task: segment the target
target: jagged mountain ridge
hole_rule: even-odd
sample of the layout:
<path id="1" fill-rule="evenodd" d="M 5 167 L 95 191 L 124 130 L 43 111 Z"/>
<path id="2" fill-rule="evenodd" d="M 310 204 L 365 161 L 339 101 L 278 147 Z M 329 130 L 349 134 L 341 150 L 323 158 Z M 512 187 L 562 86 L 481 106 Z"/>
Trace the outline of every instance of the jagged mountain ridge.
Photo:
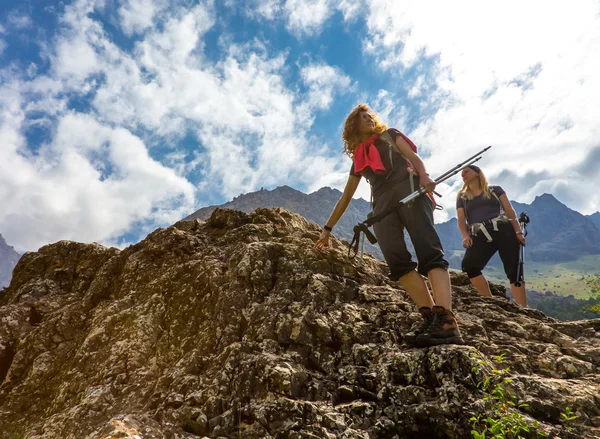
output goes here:
<path id="1" fill-rule="evenodd" d="M 538 195 L 530 205 L 512 202 L 518 216 L 523 211 L 527 212 L 531 219 L 528 230 L 527 258 L 536 261 L 551 261 L 555 262 L 574 260 L 581 256 L 591 254 L 600 254 L 600 231 L 594 225 L 590 218 L 570 209 L 550 194 Z M 341 195 L 340 191 L 326 187 L 308 195 L 287 186 L 283 186 L 272 190 L 263 190 L 238 196 L 232 201 L 219 206 L 243 211 L 248 213 L 259 207 L 283 207 L 301 215 L 320 226 L 324 224 Z M 361 199 L 353 199 L 348 209 L 335 228 L 335 234 L 346 240 L 351 240 L 353 226 L 365 219 L 370 210 L 369 203 Z M 455 217 L 446 222 L 435 225 L 446 252 L 450 254 L 455 250 L 462 251 L 462 238 L 458 230 Z M 210 206 L 198 210 L 183 220 L 207 219 L 217 206 Z M 366 241 L 365 249 L 379 258 L 383 258 L 378 246 L 372 247 Z M 452 268 L 459 268 L 460 258 L 450 260 Z M 442 200 L 442 204 L 454 201 Z"/>
<path id="2" fill-rule="evenodd" d="M 192 220 L 197 219 L 206 220 L 217 207 L 228 208 L 249 213 L 258 208 L 265 208 L 282 207 L 300 215 L 317 224 L 324 225 L 341 195 L 340 191 L 328 187 L 324 187 L 310 194 L 306 194 L 288 186 L 281 186 L 271 190 L 264 190 L 243 194 L 220 206 L 212 206 L 201 208 L 182 220 Z M 352 199 L 344 215 L 335 227 L 335 235 L 350 242 L 353 234 L 353 227 L 360 222 L 364 221 L 370 210 L 370 203 L 362 199 Z M 383 256 L 378 246 L 373 246 L 365 239 L 365 250 L 383 260 Z"/>
<path id="3" fill-rule="evenodd" d="M 600 212 L 596 212 L 593 214 L 585 216 L 595 225 L 598 230 L 600 230 Z"/>
<path id="4" fill-rule="evenodd" d="M 3 237 L 0 233 L 0 289 L 9 285 L 14 267 L 15 267 L 21 255 L 15 251 L 13 247 L 8 245 Z"/>
<path id="5" fill-rule="evenodd" d="M 331 252 L 313 249 L 320 228 L 283 209 L 259 209 L 250 214 L 218 208 L 206 222 L 184 221 L 166 229 L 159 229 L 137 244 L 124 250 L 63 241 L 24 255 L 17 265 L 11 285 L 0 296 L 0 352 L 0 424 L 6 437 L 101 439 L 110 437 L 177 438 L 371 438 L 470 438 L 470 416 L 495 416 L 478 382 L 494 375 L 491 369 L 510 366 L 511 387 L 519 403 L 528 404 L 512 410 L 550 436 L 567 439 L 600 437 L 600 396 L 600 320 L 560 323 L 533 309 L 522 309 L 501 297 L 479 298 L 464 276 L 452 275 L 454 304 L 467 345 L 414 349 L 402 344 L 402 335 L 419 319 L 405 293 L 385 277 L 385 264 L 368 256 L 362 262 L 349 260 L 340 241 Z M 578 417 L 567 428 L 561 424 L 561 414 L 569 406 Z M 495 357 L 504 351 L 506 363 L 497 364 Z M 536 432 L 522 434 L 526 438 L 538 437 Z"/>

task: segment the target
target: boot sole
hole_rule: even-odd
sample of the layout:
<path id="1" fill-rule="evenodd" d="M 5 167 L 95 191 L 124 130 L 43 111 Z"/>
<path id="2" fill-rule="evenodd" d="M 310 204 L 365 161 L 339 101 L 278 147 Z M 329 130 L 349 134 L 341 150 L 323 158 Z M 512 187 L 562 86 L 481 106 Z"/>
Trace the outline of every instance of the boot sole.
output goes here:
<path id="1" fill-rule="evenodd" d="M 452 337 L 440 339 L 429 339 L 425 341 L 423 340 L 416 340 L 415 345 L 419 347 L 426 347 L 449 344 L 462 345 L 466 344 L 461 337 L 454 336 L 456 337 Z"/>

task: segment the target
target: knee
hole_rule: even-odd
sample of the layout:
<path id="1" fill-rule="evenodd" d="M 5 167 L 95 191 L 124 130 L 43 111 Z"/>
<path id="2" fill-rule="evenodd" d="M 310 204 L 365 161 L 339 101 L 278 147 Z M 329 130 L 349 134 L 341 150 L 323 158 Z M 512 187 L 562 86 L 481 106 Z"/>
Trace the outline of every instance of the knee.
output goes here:
<path id="1" fill-rule="evenodd" d="M 428 276 L 430 271 L 435 269 L 439 269 L 447 271 L 450 265 L 444 257 L 442 252 L 442 254 L 434 259 L 428 261 L 424 263 L 419 262 L 418 266 L 418 270 L 420 274 L 424 276 Z"/>
<path id="2" fill-rule="evenodd" d="M 516 271 L 508 274 L 507 276 L 509 280 L 510 284 L 514 284 L 518 281 L 519 281 L 517 272 Z"/>
<path id="3" fill-rule="evenodd" d="M 463 266 L 463 272 L 464 272 L 468 275 L 469 279 L 471 279 L 479 276 L 483 274 L 482 273 L 481 269 L 477 268 L 473 268 L 465 269 Z"/>

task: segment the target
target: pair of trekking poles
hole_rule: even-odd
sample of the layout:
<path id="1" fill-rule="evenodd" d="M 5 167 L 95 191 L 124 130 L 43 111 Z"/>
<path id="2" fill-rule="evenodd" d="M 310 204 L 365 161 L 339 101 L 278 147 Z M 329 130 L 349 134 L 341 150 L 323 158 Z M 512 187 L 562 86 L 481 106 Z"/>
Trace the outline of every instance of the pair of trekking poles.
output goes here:
<path id="1" fill-rule="evenodd" d="M 377 240 L 373 233 L 368 228 L 378 222 L 388 215 L 394 212 L 400 208 L 408 205 L 417 198 L 427 193 L 426 189 L 421 187 L 409 195 L 398 202 L 393 204 L 380 213 L 369 217 L 364 221 L 353 227 L 354 235 L 348 251 L 348 256 L 353 260 L 358 253 L 361 234 L 363 234 L 361 253 L 361 260 L 364 249 L 364 237 L 366 237 L 372 245 L 376 244 Z M 472 165 L 483 157 L 481 155 L 491 148 L 491 145 L 482 150 L 452 168 L 438 177 L 434 181 L 436 185 L 441 183 L 462 171 L 463 169 Z M 520 248 L 518 272 L 517 280 L 515 284 L 518 288 L 524 281 L 524 246 L 520 244 Z M 527 235 L 526 227 L 530 220 L 525 211 L 520 214 L 519 222 L 524 233 L 523 237 Z"/>

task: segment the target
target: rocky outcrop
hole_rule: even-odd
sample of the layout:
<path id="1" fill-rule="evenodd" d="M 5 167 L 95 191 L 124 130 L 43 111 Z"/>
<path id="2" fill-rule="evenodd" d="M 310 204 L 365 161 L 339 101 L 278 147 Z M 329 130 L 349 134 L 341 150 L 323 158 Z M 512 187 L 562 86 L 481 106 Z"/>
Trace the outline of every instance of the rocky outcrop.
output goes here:
<path id="1" fill-rule="evenodd" d="M 189 221 L 197 219 L 207 220 L 217 207 L 232 209 L 250 213 L 259 208 L 272 208 L 281 207 L 298 214 L 311 221 L 322 226 L 326 223 L 336 204 L 342 195 L 340 191 L 328 187 L 324 187 L 312 193 L 307 194 L 287 186 L 282 186 L 271 190 L 262 189 L 259 191 L 243 194 L 220 206 L 209 206 L 200 209 L 183 219 Z M 346 211 L 335 227 L 334 236 L 351 242 L 353 235 L 353 227 L 366 219 L 371 210 L 370 203 L 362 199 L 352 199 Z M 383 255 L 378 245 L 372 245 L 365 239 L 364 250 L 383 260 Z M 408 244 L 412 249 L 412 243 Z"/>
<path id="2" fill-rule="evenodd" d="M 9 285 L 14 267 L 15 267 L 21 255 L 15 251 L 13 247 L 8 245 L 2 235 L 0 233 L 0 289 Z"/>
<path id="3" fill-rule="evenodd" d="M 11 286 L 0 295 L 0 438 L 113 438 L 471 438 L 471 416 L 496 416 L 485 379 L 494 380 L 500 370 L 513 380 L 506 384 L 514 394 L 515 407 L 505 407 L 508 412 L 537 427 L 522 437 L 535 438 L 540 430 L 555 438 L 600 438 L 600 320 L 560 323 L 533 309 L 521 309 L 501 296 L 485 299 L 478 297 L 462 275 L 452 275 L 455 307 L 467 345 L 419 349 L 406 346 L 401 336 L 419 319 L 414 307 L 399 286 L 387 280 L 385 265 L 372 257 L 350 261 L 340 241 L 331 252 L 312 248 L 320 229 L 299 216 L 282 209 L 257 209 L 253 214 L 217 209 L 207 221 L 186 221 L 154 232 L 140 243 L 123 250 L 63 241 L 24 255 L 15 269 Z M 578 418 L 567 422 L 562 419 L 569 406 Z"/>

